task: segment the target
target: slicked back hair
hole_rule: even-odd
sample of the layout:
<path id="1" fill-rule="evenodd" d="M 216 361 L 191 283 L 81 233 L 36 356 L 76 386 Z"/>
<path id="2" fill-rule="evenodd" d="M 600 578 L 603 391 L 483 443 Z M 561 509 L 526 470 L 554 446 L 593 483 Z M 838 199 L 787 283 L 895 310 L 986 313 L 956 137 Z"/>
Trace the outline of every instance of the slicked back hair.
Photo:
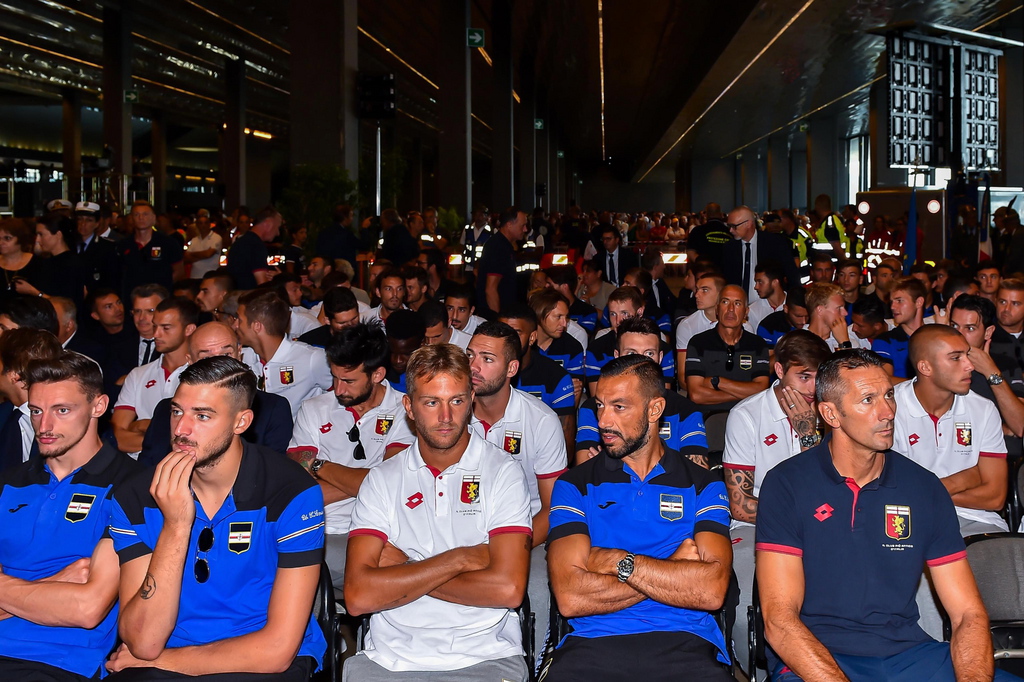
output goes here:
<path id="1" fill-rule="evenodd" d="M 242 362 L 226 356 L 211 356 L 202 359 L 188 366 L 180 375 L 180 384 L 192 386 L 210 385 L 219 388 L 226 388 L 230 393 L 238 411 L 251 409 L 257 388 L 257 380 L 251 369 Z"/>
<path id="2" fill-rule="evenodd" d="M 506 323 L 498 321 L 486 321 L 478 326 L 473 335 L 499 339 L 503 340 L 503 348 L 505 359 L 507 363 L 519 358 L 522 353 L 522 348 L 518 332 Z"/>
<path id="3" fill-rule="evenodd" d="M 246 316 L 250 324 L 255 321 L 261 322 L 268 335 L 276 337 L 282 337 L 286 334 L 290 320 L 291 313 L 289 305 L 284 301 L 272 290 L 253 290 L 242 295 L 239 299 L 239 306 L 246 306 Z"/>
<path id="4" fill-rule="evenodd" d="M 617 357 L 605 364 L 601 370 L 600 377 L 616 377 L 628 375 L 636 377 L 639 381 L 641 394 L 648 401 L 662 396 L 664 389 L 664 377 L 661 367 L 651 359 L 643 355 L 632 354 Z"/>

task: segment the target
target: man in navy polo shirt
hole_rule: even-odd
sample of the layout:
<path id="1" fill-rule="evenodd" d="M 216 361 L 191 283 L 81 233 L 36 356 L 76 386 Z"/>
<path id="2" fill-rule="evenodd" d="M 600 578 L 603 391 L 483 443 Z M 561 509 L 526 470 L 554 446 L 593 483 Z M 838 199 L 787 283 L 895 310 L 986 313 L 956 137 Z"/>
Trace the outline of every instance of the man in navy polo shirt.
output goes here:
<path id="1" fill-rule="evenodd" d="M 123 642 L 106 666 L 116 680 L 179 680 L 214 675 L 219 682 L 268 679 L 304 682 L 322 660 L 326 641 L 310 611 L 318 582 L 324 547 L 324 506 L 320 486 L 298 464 L 273 451 L 241 440 L 253 417 L 251 406 L 256 390 L 256 378 L 246 365 L 230 357 L 207 357 L 189 366 L 182 374 L 172 404 L 173 451 L 154 469 L 130 480 L 116 492 L 110 531 L 121 562 L 119 632 Z"/>
<path id="2" fill-rule="evenodd" d="M 116 246 L 121 272 L 121 291 L 123 300 L 130 300 L 130 295 L 135 287 L 146 284 L 159 284 L 170 290 L 174 282 L 184 278 L 183 250 L 182 244 L 175 239 L 154 228 L 157 216 L 152 205 L 145 201 L 136 201 L 131 208 L 130 217 L 134 228 L 133 235 L 118 242 Z"/>
<path id="3" fill-rule="evenodd" d="M 654 318 L 645 314 L 645 303 L 642 291 L 636 287 L 627 285 L 617 289 L 609 296 L 606 310 L 611 328 L 600 331 L 588 348 L 586 369 L 588 381 L 588 392 L 593 394 L 602 366 L 616 356 L 617 344 L 617 336 L 621 324 L 625 321 L 637 317 L 651 319 L 660 332 L 664 331 Z M 662 366 L 666 387 L 671 388 L 675 380 L 676 369 L 674 355 L 670 346 L 662 341 L 660 345 L 660 365 Z"/>
<path id="4" fill-rule="evenodd" d="M 904 682 L 993 679 L 993 653 L 987 615 L 971 572 L 952 501 L 938 477 L 892 450 L 896 405 L 892 383 L 884 363 L 873 351 L 841 350 L 819 367 L 815 389 L 820 415 L 832 430 L 829 440 L 778 464 L 767 474 L 760 488 L 756 536 L 758 586 L 764 617 L 766 639 L 782 660 L 773 666 L 773 679 L 788 682 L 799 679 Z M 926 563 L 937 592 L 953 626 L 950 643 L 934 642 L 919 626 L 915 594 Z"/>
<path id="5" fill-rule="evenodd" d="M 67 351 L 60 356 L 31 362 L 22 377 L 29 384 L 28 405 L 39 443 L 39 454 L 0 477 L 0 508 L 5 518 L 0 527 L 0 614 L 0 680 L 79 681 L 97 676 L 116 640 L 118 567 L 116 555 L 106 530 L 110 520 L 112 488 L 138 469 L 135 462 L 102 442 L 96 427 L 108 404 L 100 371 L 92 359 Z"/>
<path id="6" fill-rule="evenodd" d="M 550 580 L 560 613 L 569 619 L 574 631 L 560 642 L 545 680 L 621 680 L 625 674 L 644 680 L 692 679 L 729 681 L 728 656 L 724 635 L 710 613 L 723 605 L 731 573 L 728 504 L 724 483 L 664 444 L 656 435 L 665 404 L 661 372 L 656 362 L 639 354 L 614 359 L 604 367 L 597 387 L 598 419 L 603 452 L 559 477 L 553 492 L 548 541 Z"/>

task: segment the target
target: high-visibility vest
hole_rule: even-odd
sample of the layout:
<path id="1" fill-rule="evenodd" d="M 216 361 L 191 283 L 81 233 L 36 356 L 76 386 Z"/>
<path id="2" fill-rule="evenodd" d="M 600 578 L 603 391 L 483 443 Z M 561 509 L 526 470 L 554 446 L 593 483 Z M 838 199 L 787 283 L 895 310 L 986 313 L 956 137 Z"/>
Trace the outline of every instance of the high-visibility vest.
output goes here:
<path id="1" fill-rule="evenodd" d="M 831 243 L 826 237 L 826 231 L 827 227 L 834 227 L 837 231 L 839 235 L 839 241 L 846 257 L 850 258 L 850 239 L 840 218 L 835 214 L 830 214 L 820 225 L 815 235 L 815 241 L 813 248 L 817 250 L 829 251 L 833 250 Z"/>
<path id="2" fill-rule="evenodd" d="M 474 227 L 470 225 L 465 228 L 465 245 L 463 255 L 463 263 L 468 269 L 472 270 L 475 263 L 481 257 L 484 244 L 492 236 L 492 232 L 487 228 L 482 231 L 479 237 L 475 237 Z"/>

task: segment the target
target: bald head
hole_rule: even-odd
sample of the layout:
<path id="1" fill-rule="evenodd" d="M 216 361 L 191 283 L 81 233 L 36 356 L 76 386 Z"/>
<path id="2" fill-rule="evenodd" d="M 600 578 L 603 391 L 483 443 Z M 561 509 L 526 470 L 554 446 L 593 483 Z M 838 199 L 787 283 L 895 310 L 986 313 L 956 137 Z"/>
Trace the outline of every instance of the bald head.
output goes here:
<path id="1" fill-rule="evenodd" d="M 730 232 L 735 239 L 740 239 L 744 241 L 749 241 L 753 236 L 757 227 L 755 214 L 751 209 L 745 206 L 740 206 L 729 212 L 726 221 Z"/>
<path id="2" fill-rule="evenodd" d="M 966 341 L 960 332 L 945 324 L 929 324 L 922 326 L 912 334 L 909 345 L 909 355 L 911 363 L 915 368 L 920 360 L 933 361 L 936 356 L 944 352 L 948 343 L 956 347 L 963 345 L 967 347 Z"/>
<path id="3" fill-rule="evenodd" d="M 226 356 L 239 360 L 241 353 L 240 344 L 236 333 L 228 324 L 215 321 L 201 325 L 189 338 L 189 361 L 194 362 L 206 357 L 217 356 Z"/>
<path id="4" fill-rule="evenodd" d="M 717 308 L 717 316 L 719 325 L 724 328 L 729 329 L 741 328 L 748 311 L 746 292 L 738 285 L 726 285 L 721 292 Z"/>
<path id="5" fill-rule="evenodd" d="M 951 327 L 939 324 L 921 326 L 910 338 L 909 356 L 921 388 L 928 387 L 931 392 L 944 391 L 957 395 L 966 395 L 970 390 L 974 367 L 970 357 L 970 345 L 963 335 Z"/>

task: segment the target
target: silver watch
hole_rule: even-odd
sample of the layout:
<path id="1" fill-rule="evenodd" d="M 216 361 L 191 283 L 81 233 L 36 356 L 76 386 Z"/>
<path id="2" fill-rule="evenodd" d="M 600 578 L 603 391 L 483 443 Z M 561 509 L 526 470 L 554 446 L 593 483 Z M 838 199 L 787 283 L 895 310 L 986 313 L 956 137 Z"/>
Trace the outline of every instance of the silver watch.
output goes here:
<path id="1" fill-rule="evenodd" d="M 322 459 L 314 459 L 309 468 L 310 472 L 314 478 L 319 478 L 319 471 L 322 467 L 326 460 Z"/>
<path id="2" fill-rule="evenodd" d="M 1002 376 L 998 373 L 994 373 L 987 377 L 987 383 L 993 386 L 1004 384 L 1004 380 Z"/>
<path id="3" fill-rule="evenodd" d="M 617 563 L 617 576 L 619 581 L 624 583 L 627 582 L 633 571 L 635 566 L 635 556 L 632 552 L 627 552 L 625 557 Z"/>

